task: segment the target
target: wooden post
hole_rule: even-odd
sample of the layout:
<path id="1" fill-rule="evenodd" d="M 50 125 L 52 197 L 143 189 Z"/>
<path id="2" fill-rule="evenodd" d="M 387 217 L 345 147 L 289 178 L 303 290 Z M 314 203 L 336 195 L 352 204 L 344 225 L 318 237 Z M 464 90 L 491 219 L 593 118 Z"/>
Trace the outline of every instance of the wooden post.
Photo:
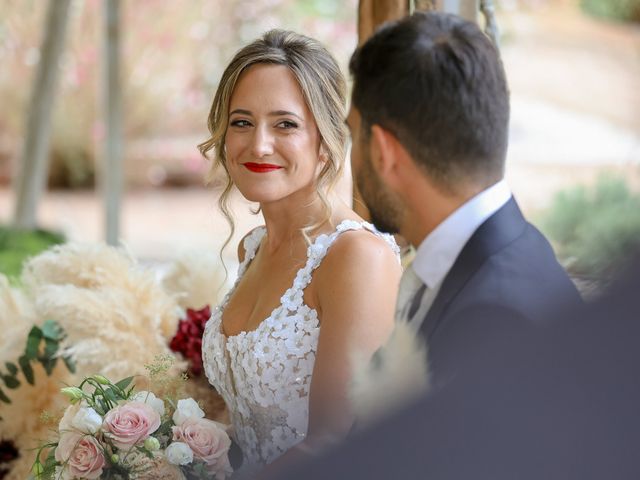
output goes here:
<path id="1" fill-rule="evenodd" d="M 14 179 L 15 197 L 14 224 L 17 228 L 32 229 L 37 228 L 37 209 L 39 201 L 46 186 L 48 174 L 48 162 L 51 131 L 51 115 L 56 90 L 60 58 L 64 45 L 70 0 L 49 0 L 45 29 L 40 49 L 41 55 L 32 88 L 21 160 L 16 168 L 17 173 Z"/>
<path id="2" fill-rule="evenodd" d="M 458 15 L 470 21 L 478 22 L 479 0 L 436 0 L 436 7 L 438 10 Z"/>
<path id="3" fill-rule="evenodd" d="M 102 167 L 101 186 L 105 200 L 106 242 L 110 245 L 117 245 L 120 237 L 120 221 L 121 199 L 123 188 L 122 160 L 123 152 L 122 113 L 122 95 L 120 83 L 120 65 L 119 61 L 120 45 L 120 0 L 105 0 L 104 51 L 105 63 L 103 69 L 103 81 L 102 90 L 104 123 L 106 131 Z"/>
<path id="4" fill-rule="evenodd" d="M 358 28 L 359 44 L 362 44 L 375 30 L 379 25 L 387 21 L 398 19 L 407 15 L 410 10 L 410 0 L 360 0 L 358 11 Z"/>
<path id="5" fill-rule="evenodd" d="M 379 25 L 387 21 L 398 19 L 410 13 L 410 0 L 360 0 L 358 10 L 358 27 L 359 45 L 361 45 L 375 30 Z M 370 214 L 358 190 L 357 185 L 354 178 L 353 183 L 353 208 L 356 213 L 366 220 L 370 220 Z"/>

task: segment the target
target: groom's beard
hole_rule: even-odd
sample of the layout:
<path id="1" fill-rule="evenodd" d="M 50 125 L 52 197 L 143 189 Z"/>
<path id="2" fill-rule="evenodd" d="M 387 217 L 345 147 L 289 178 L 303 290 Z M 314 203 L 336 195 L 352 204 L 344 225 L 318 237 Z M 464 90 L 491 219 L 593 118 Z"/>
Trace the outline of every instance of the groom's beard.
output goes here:
<path id="1" fill-rule="evenodd" d="M 393 234 L 398 233 L 402 216 L 402 208 L 399 201 L 386 188 L 372 167 L 369 155 L 366 149 L 362 149 L 362 158 L 361 167 L 357 173 L 356 178 L 356 183 L 362 197 L 371 215 L 371 221 L 378 230 Z"/>

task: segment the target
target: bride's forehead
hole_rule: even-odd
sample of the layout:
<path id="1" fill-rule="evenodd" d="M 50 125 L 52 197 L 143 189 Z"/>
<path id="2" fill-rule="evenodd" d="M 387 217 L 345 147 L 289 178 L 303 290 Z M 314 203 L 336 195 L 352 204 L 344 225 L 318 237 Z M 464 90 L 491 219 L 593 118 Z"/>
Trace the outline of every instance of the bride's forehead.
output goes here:
<path id="1" fill-rule="evenodd" d="M 241 74 L 232 93 L 230 103 L 230 112 L 237 108 L 241 108 L 241 104 L 252 103 L 255 108 L 263 109 L 290 110 L 295 106 L 299 110 L 307 110 L 305 99 L 301 88 L 294 74 L 287 66 L 270 64 L 257 64 L 249 67 Z M 301 111 L 298 113 L 307 113 Z"/>

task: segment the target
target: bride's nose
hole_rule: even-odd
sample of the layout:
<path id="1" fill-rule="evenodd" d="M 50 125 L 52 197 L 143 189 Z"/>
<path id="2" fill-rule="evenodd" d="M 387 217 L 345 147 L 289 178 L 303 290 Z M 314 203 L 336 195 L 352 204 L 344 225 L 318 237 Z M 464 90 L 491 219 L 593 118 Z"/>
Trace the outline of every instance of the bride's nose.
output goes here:
<path id="1" fill-rule="evenodd" d="M 259 127 L 254 130 L 252 148 L 252 152 L 256 158 L 261 158 L 273 154 L 274 149 L 273 146 L 273 135 L 269 132 L 267 128 L 263 127 Z"/>

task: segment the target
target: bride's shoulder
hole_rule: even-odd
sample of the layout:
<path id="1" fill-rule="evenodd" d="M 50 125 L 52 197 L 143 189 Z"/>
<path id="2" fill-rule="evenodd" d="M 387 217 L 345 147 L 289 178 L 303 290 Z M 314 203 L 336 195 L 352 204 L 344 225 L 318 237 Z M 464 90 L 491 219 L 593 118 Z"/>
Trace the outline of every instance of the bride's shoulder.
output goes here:
<path id="1" fill-rule="evenodd" d="M 247 252 L 254 254 L 258 247 L 263 236 L 264 236 L 265 228 L 264 226 L 258 226 L 248 232 L 240 241 L 237 247 L 237 251 L 238 259 L 240 263 L 244 262 Z"/>
<path id="2" fill-rule="evenodd" d="M 382 234 L 372 227 L 346 229 L 338 236 L 328 252 L 318 271 L 319 276 L 330 280 L 346 275 L 353 280 L 360 278 L 366 279 L 368 275 L 383 275 L 395 276 L 401 274 L 401 267 L 399 262 L 398 249 L 393 237 Z"/>

